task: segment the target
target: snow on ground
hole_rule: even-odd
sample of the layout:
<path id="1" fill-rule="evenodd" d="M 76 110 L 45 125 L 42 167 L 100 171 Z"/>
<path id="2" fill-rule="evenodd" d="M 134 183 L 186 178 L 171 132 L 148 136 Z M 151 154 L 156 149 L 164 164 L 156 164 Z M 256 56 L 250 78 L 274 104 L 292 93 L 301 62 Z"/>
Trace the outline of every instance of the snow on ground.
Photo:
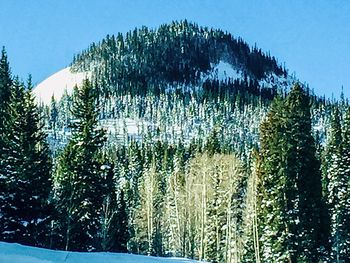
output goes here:
<path id="1" fill-rule="evenodd" d="M 276 87 L 283 87 L 287 88 L 293 86 L 291 85 L 297 81 L 298 81 L 295 76 L 288 75 L 287 77 L 283 76 L 278 76 L 274 73 L 271 73 L 266 76 L 266 77 L 259 81 L 260 88 L 261 87 L 269 88 Z"/>
<path id="2" fill-rule="evenodd" d="M 222 61 L 219 62 L 219 63 L 215 65 L 214 64 L 210 65 L 212 66 L 212 72 L 208 74 L 213 78 L 217 78 L 219 80 L 225 80 L 228 78 L 236 79 L 241 78 L 243 78 L 243 74 L 241 70 L 236 69 L 229 63 Z"/>
<path id="3" fill-rule="evenodd" d="M 162 258 L 116 253 L 84 253 L 60 251 L 57 251 L 14 244 L 0 242 L 0 262 L 3 263 L 70 263 L 83 263 L 87 262 L 92 263 L 99 263 L 103 262 L 114 263 L 140 263 L 138 262 L 147 263 L 184 263 L 197 262 L 192 260 L 177 258 Z"/>
<path id="4" fill-rule="evenodd" d="M 39 103 L 49 104 L 51 100 L 52 95 L 54 95 L 55 99 L 58 100 L 61 98 L 65 90 L 67 90 L 68 94 L 71 94 L 75 85 L 80 85 L 85 78 L 89 78 L 90 74 L 85 72 L 79 73 L 72 73 L 70 70 L 70 66 L 66 68 L 61 70 L 46 79 L 39 84 L 33 89 L 33 94 L 34 92 L 36 98 Z"/>

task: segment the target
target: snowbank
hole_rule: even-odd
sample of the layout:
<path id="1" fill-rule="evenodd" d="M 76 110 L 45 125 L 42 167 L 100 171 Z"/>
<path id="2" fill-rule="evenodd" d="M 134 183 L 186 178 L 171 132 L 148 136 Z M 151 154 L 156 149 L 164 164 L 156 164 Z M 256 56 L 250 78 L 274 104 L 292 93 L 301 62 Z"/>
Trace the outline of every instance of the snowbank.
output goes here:
<path id="1" fill-rule="evenodd" d="M 110 263 L 137 263 L 141 262 L 148 263 L 184 263 L 197 262 L 188 259 L 172 258 L 160 258 L 118 253 L 84 253 L 60 251 L 56 251 L 14 244 L 0 242 L 0 262 L 5 263 L 64 263 L 86 263 L 84 262 L 95 263 L 107 262 Z"/>

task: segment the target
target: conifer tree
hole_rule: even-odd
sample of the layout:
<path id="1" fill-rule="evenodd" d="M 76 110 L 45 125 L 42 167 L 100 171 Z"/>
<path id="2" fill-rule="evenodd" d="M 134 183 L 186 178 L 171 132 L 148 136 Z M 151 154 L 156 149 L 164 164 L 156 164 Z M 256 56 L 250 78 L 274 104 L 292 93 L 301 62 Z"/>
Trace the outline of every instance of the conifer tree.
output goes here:
<path id="1" fill-rule="evenodd" d="M 286 163 L 286 170 L 288 178 L 293 178 L 290 182 L 294 184 L 296 181 L 296 195 L 291 194 L 295 199 L 289 204 L 292 208 L 291 213 L 295 209 L 297 214 L 296 221 L 292 222 L 296 228 L 297 248 L 298 260 L 302 260 L 308 262 L 313 262 L 317 261 L 321 258 L 320 249 L 325 249 L 328 237 L 326 207 L 322 195 L 322 186 L 320 164 L 316 156 L 316 145 L 312 133 L 310 105 L 310 98 L 306 91 L 303 90 L 300 85 L 296 84 L 286 99 L 287 120 L 286 131 L 287 142 L 286 147 L 287 156 Z"/>
<path id="2" fill-rule="evenodd" d="M 6 183 L 7 197 L 5 200 L 7 209 L 3 216 L 9 219 L 9 223 L 5 225 L 6 227 L 6 240 L 24 244 L 45 246 L 51 212 L 48 203 L 48 199 L 51 188 L 51 163 L 49 150 L 46 141 L 46 136 L 43 132 L 39 115 L 31 93 L 32 86 L 29 78 L 27 89 L 25 91 L 23 86 L 17 80 L 14 84 L 10 108 L 11 118 L 7 124 L 12 130 L 11 136 L 7 137 L 7 145 L 5 149 L 7 181 Z"/>
<path id="3" fill-rule="evenodd" d="M 322 197 L 322 191 L 320 169 L 316 154 L 315 144 L 311 132 L 311 121 L 309 99 L 305 92 L 299 85 L 295 85 L 284 101 L 278 100 L 274 102 L 267 119 L 261 126 L 261 176 L 259 189 L 260 209 L 259 214 L 262 256 L 263 261 L 315 262 L 320 259 L 319 249 L 324 246 L 328 235 L 325 226 L 326 218 L 325 207 Z"/>
<path id="4" fill-rule="evenodd" d="M 339 195 L 343 189 L 341 182 L 344 175 L 342 155 L 342 133 L 340 119 L 340 114 L 338 108 L 335 108 L 332 119 L 330 130 L 330 138 L 327 147 L 327 191 L 327 200 L 330 214 L 331 224 L 331 232 L 332 254 L 334 261 L 339 255 L 339 243 L 341 243 L 340 236 L 340 226 L 339 215 L 341 211 Z"/>
<path id="5" fill-rule="evenodd" d="M 49 128 L 53 130 L 52 131 L 54 136 L 55 139 L 56 137 L 56 133 L 58 118 L 58 110 L 56 101 L 54 97 L 55 96 L 52 96 L 50 105 L 49 116 Z"/>
<path id="6" fill-rule="evenodd" d="M 101 169 L 100 154 L 100 150 L 105 140 L 105 132 L 98 128 L 98 110 L 95 90 L 88 80 L 84 80 L 82 87 L 77 90 L 76 96 L 74 101 L 72 114 L 75 119 L 72 128 L 72 137 L 59 159 L 57 170 L 55 177 L 55 195 L 57 208 L 61 215 L 59 222 L 64 240 L 64 249 L 69 250 L 77 250 L 88 251 L 100 249 L 100 245 L 97 238 L 100 230 L 104 187 L 104 182 Z"/>
<path id="7" fill-rule="evenodd" d="M 4 47 L 3 48 L 1 53 L 0 64 L 0 99 L 1 97 L 0 106 L 0 132 L 3 133 L 6 118 L 7 118 L 6 114 L 8 113 L 8 108 L 11 96 L 11 89 L 12 81 L 10 69 L 7 57 L 7 54 Z"/>
<path id="8" fill-rule="evenodd" d="M 126 203 L 124 197 L 124 190 L 118 190 L 116 186 L 116 179 L 114 176 L 114 164 L 111 165 L 103 165 L 104 169 L 107 169 L 107 173 L 105 183 L 105 193 L 103 203 L 103 208 L 102 231 L 102 239 L 101 243 L 103 252 L 104 251 L 123 252 L 127 252 L 127 244 L 129 240 L 129 236 L 128 217 Z"/>
<path id="9" fill-rule="evenodd" d="M 124 196 L 124 191 L 120 190 L 117 201 L 116 222 L 116 244 L 115 251 L 117 252 L 126 253 L 128 250 L 127 246 L 129 239 L 129 231 L 128 220 L 127 205 Z"/>
<path id="10" fill-rule="evenodd" d="M 350 164 L 350 107 L 348 107 L 344 120 L 343 137 L 342 157 L 343 161 L 343 168 L 344 174 L 341 179 L 340 183 L 341 185 L 341 189 L 339 195 L 341 210 L 339 217 L 340 226 L 338 231 L 340 234 L 339 255 L 339 260 L 343 260 L 345 262 L 350 261 L 350 168 L 349 170 Z"/>
<path id="11" fill-rule="evenodd" d="M 339 109 L 335 108 L 333 115 L 330 131 L 330 138 L 327 147 L 327 177 L 328 181 L 327 190 L 327 198 L 330 214 L 331 236 L 332 253 L 331 254 L 333 262 L 347 262 L 350 258 L 349 248 L 350 240 L 349 222 L 350 218 L 349 183 L 350 174 L 349 169 L 349 145 L 349 131 L 350 117 L 349 112 L 346 113 L 344 121 L 344 132 L 342 133 Z"/>
<path id="12" fill-rule="evenodd" d="M 0 214 L 4 214 L 4 211 L 6 203 L 4 198 L 7 192 L 6 187 L 7 176 L 6 167 L 4 162 L 6 159 L 4 150 L 7 144 L 6 139 L 9 134 L 9 128 L 7 127 L 8 121 L 10 117 L 9 112 L 9 105 L 11 97 L 12 81 L 9 65 L 6 52 L 4 46 L 1 53 L 0 64 L 0 126 Z M 5 217 L 1 215 L 0 220 L 0 240 L 3 240 L 3 231 L 5 231 Z"/>

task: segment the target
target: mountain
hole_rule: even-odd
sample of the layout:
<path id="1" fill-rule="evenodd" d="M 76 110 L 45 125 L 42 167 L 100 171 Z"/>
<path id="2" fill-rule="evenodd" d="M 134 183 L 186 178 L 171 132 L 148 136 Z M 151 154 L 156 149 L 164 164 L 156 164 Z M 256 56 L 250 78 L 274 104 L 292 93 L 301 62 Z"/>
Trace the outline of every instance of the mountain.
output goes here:
<path id="1" fill-rule="evenodd" d="M 229 80 L 250 80 L 255 83 L 256 89 L 275 88 L 277 83 L 285 82 L 288 78 L 287 71 L 279 65 L 274 57 L 255 47 L 251 47 L 241 39 L 233 37 L 230 33 L 199 26 L 193 23 L 188 23 L 186 20 L 163 25 L 155 30 L 144 27 L 128 32 L 125 36 L 120 33 L 116 36 L 108 36 L 99 43 L 92 43 L 89 48 L 74 56 L 71 66 L 58 72 L 41 83 L 33 91 L 39 99 L 46 104 L 53 93 L 58 100 L 66 89 L 70 92 L 75 84 L 81 83 L 82 77 L 90 76 L 100 88 L 100 92 L 108 96 L 116 93 L 119 89 L 124 92 L 129 90 L 135 93 L 145 93 L 153 90 L 165 90 L 172 86 L 184 85 L 189 86 L 201 86 L 207 79 L 216 79 L 220 81 Z"/>
<path id="2" fill-rule="evenodd" d="M 28 263 L 74 263 L 84 262 L 97 263 L 103 262 L 116 263 L 118 262 L 133 263 L 143 262 L 148 263 L 169 263 L 198 262 L 192 260 L 176 258 L 159 258 L 153 257 L 132 255 L 128 254 L 106 253 L 83 253 L 51 250 L 15 244 L 0 242 L 0 262 L 7 263 L 15 262 Z"/>
<path id="3" fill-rule="evenodd" d="M 75 55 L 70 66 L 53 75 L 38 85 L 33 91 L 38 101 L 46 105 L 47 120 L 51 118 L 50 102 L 53 94 L 58 104 L 57 122 L 53 131 L 49 129 L 49 137 L 52 150 L 65 144 L 70 135 L 69 126 L 72 121 L 70 114 L 72 99 L 64 96 L 63 100 L 59 101 L 64 93 L 71 94 L 75 84 L 80 85 L 84 77 L 88 77 L 97 89 L 101 111 L 100 123 L 107 131 L 110 143 L 119 143 L 126 144 L 131 140 L 141 141 L 147 137 L 172 143 L 180 139 L 187 143 L 195 139 L 205 140 L 215 127 L 220 127 L 222 133 L 226 135 L 224 144 L 229 145 L 229 149 L 247 155 L 251 147 L 257 143 L 259 123 L 264 116 L 271 101 L 278 93 L 282 94 L 295 81 L 281 65 L 277 62 L 276 58 L 256 47 L 251 47 L 241 39 L 221 30 L 198 26 L 185 20 L 162 25 L 157 30 L 144 27 L 130 31 L 125 34 L 108 35 L 98 43 L 93 43 L 85 50 Z M 255 112 L 246 111 L 253 106 Z"/>

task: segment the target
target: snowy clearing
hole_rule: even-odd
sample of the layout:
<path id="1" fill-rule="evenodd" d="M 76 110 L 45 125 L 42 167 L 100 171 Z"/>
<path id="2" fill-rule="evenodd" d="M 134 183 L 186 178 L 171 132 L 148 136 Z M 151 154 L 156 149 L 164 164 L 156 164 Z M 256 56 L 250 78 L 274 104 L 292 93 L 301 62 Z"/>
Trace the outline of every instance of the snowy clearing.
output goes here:
<path id="1" fill-rule="evenodd" d="M 198 262 L 192 260 L 176 258 L 162 258 L 116 253 L 84 253 L 60 251 L 57 251 L 14 244 L 0 242 L 0 262 L 5 263 L 58 263 L 62 262 L 69 263 L 84 263 L 82 262 L 97 263 L 103 262 L 114 263 L 120 262 L 127 263 L 136 263 L 140 262 L 151 263 L 183 263 Z"/>
<path id="2" fill-rule="evenodd" d="M 217 64 L 215 64 L 211 63 L 212 70 L 209 74 L 205 76 L 205 78 L 216 79 L 221 80 L 219 81 L 224 81 L 228 78 L 235 79 L 242 79 L 244 75 L 242 71 L 237 68 L 236 68 L 229 63 L 222 61 L 221 61 Z"/>
<path id="3" fill-rule="evenodd" d="M 37 85 L 33 90 L 34 95 L 39 103 L 48 104 L 50 103 L 53 94 L 57 102 L 61 98 L 65 90 L 67 90 L 68 94 L 71 94 L 75 85 L 80 85 L 85 78 L 89 78 L 91 74 L 82 72 L 83 73 L 72 73 L 69 67 L 63 69 L 52 75 Z"/>

